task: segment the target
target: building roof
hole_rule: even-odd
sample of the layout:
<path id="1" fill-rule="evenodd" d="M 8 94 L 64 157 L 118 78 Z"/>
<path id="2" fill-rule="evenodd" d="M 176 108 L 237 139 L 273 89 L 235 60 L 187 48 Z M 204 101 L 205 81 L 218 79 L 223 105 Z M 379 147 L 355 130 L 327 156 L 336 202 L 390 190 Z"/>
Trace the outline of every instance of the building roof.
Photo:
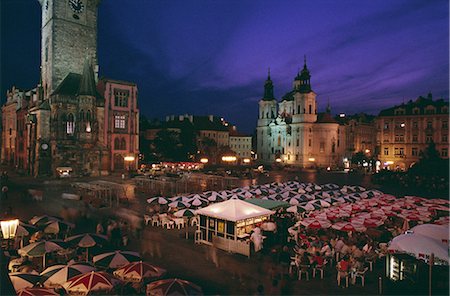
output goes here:
<path id="1" fill-rule="evenodd" d="M 294 95 L 296 92 L 296 90 L 293 90 L 287 93 L 282 97 L 282 101 L 293 101 L 294 99 Z"/>
<path id="2" fill-rule="evenodd" d="M 289 202 L 274 200 L 268 200 L 257 198 L 253 198 L 251 199 L 245 199 L 244 201 L 261 207 L 270 210 L 275 210 L 281 208 L 286 208 L 290 206 Z"/>
<path id="3" fill-rule="evenodd" d="M 119 80 L 106 77 L 101 77 L 100 79 L 101 81 L 113 83 L 125 85 L 135 86 L 137 85 L 136 83 L 123 80 Z"/>
<path id="4" fill-rule="evenodd" d="M 339 115 L 334 116 L 335 120 L 341 124 L 345 124 L 352 120 L 353 120 L 361 124 L 369 124 L 373 123 L 376 117 L 375 115 L 372 115 L 364 113 L 357 113 L 359 114 L 345 115 L 344 117 L 340 117 Z"/>
<path id="5" fill-rule="evenodd" d="M 333 117 L 331 114 L 332 113 L 324 112 L 322 113 L 318 113 L 317 118 L 316 124 L 317 123 L 338 123 Z"/>
<path id="6" fill-rule="evenodd" d="M 197 214 L 198 214 L 234 222 L 246 219 L 274 214 L 274 212 L 259 206 L 252 204 L 248 202 L 237 199 L 230 199 L 223 202 L 213 204 L 204 208 L 197 210 Z"/>
<path id="7" fill-rule="evenodd" d="M 433 101 L 431 93 L 426 97 L 420 96 L 414 101 L 411 100 L 406 103 L 382 110 L 380 111 L 379 116 L 394 116 L 415 115 L 426 114 L 425 110 L 428 106 L 432 106 L 436 108 L 435 114 L 448 114 L 448 110 L 449 102 L 442 99 L 437 100 Z M 416 114 L 412 111 L 418 109 L 420 113 Z M 397 112 L 397 110 L 404 110 L 404 112 Z M 446 106 L 447 107 L 446 111 L 442 108 Z"/>
<path id="8" fill-rule="evenodd" d="M 90 60 L 87 58 L 84 63 L 83 72 L 82 76 L 81 77 L 78 91 L 78 95 L 97 96 L 98 94 L 96 89 L 96 85 L 94 73 Z"/>
<path id="9" fill-rule="evenodd" d="M 210 120 L 210 116 L 194 116 L 193 119 L 193 124 L 195 129 L 197 130 L 201 130 L 222 131 L 228 131 L 228 127 L 224 125 L 220 118 L 215 116 L 212 116 L 212 120 Z"/>
<path id="10" fill-rule="evenodd" d="M 75 96 L 77 93 L 80 85 L 81 75 L 76 73 L 68 73 L 61 83 L 57 87 L 52 94 L 64 95 L 71 96 Z"/>

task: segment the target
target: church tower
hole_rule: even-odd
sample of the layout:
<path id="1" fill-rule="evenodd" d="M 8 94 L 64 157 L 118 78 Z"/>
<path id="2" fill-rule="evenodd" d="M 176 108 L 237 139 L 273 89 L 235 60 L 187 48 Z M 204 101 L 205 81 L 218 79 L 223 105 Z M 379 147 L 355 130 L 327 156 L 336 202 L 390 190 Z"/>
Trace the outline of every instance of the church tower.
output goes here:
<path id="1" fill-rule="evenodd" d="M 257 144 L 258 158 L 262 161 L 268 161 L 272 158 L 272 154 L 270 149 L 271 135 L 271 129 L 269 124 L 275 120 L 277 116 L 277 101 L 274 96 L 273 87 L 273 83 L 270 77 L 270 68 L 269 70 L 267 80 L 265 81 L 264 88 L 264 93 L 263 97 L 259 102 L 259 111 L 257 127 Z"/>
<path id="2" fill-rule="evenodd" d="M 316 96 L 315 92 L 311 89 L 311 75 L 306 63 L 306 56 L 305 56 L 303 69 L 297 74 L 293 83 L 294 112 L 292 119 L 293 123 L 305 122 L 306 123 L 312 123 L 317 121 L 317 107 Z"/>
<path id="3" fill-rule="evenodd" d="M 42 86 L 44 90 L 44 96 L 46 100 L 69 73 L 73 73 L 82 74 L 84 61 L 87 55 L 92 59 L 93 64 L 97 66 L 97 11 L 100 0 L 38 0 L 41 5 L 42 14 L 41 35 L 41 64 Z"/>

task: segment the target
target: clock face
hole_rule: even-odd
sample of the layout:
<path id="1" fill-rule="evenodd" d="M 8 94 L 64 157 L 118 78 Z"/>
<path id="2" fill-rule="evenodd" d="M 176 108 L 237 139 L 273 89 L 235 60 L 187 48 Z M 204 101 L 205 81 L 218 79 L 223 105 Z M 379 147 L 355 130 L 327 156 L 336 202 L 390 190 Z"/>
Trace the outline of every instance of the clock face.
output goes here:
<path id="1" fill-rule="evenodd" d="M 82 12 L 84 8 L 84 4 L 83 4 L 82 0 L 69 0 L 69 5 L 73 12 L 78 13 L 78 14 Z"/>
<path id="2" fill-rule="evenodd" d="M 48 148 L 48 144 L 45 143 L 41 145 L 41 147 L 43 150 L 47 150 Z"/>

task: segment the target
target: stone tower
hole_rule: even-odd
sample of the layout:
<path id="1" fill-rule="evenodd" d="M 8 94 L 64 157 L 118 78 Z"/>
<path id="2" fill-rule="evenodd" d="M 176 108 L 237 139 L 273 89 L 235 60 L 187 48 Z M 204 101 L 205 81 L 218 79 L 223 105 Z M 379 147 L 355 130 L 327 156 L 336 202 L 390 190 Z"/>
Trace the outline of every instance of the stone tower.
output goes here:
<path id="1" fill-rule="evenodd" d="M 70 73 L 82 74 L 83 70 L 83 66 L 86 55 L 91 58 L 93 64 L 97 66 L 97 10 L 100 0 L 38 0 L 42 8 L 41 41 L 41 65 L 42 85 L 44 89 L 44 97 L 48 98 L 66 76 Z M 99 67 L 95 66 L 96 73 Z"/>

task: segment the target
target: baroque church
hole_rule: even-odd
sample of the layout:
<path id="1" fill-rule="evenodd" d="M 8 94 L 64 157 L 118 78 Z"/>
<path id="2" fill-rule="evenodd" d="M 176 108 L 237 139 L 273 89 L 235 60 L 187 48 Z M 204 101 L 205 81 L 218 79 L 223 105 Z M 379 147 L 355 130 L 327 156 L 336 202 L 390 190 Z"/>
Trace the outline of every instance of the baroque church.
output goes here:
<path id="1" fill-rule="evenodd" d="M 311 88 L 311 76 L 305 59 L 303 69 L 299 71 L 293 82 L 293 88 L 278 101 L 274 95 L 274 87 L 269 73 L 264 86 L 264 96 L 259 102 L 259 112 L 257 126 L 257 150 L 258 160 L 262 163 L 269 164 L 278 163 L 282 165 L 290 165 L 303 168 L 334 167 L 341 166 L 345 150 L 345 131 L 332 116 L 328 105 L 325 113 L 317 113 L 316 93 Z"/>
<path id="2" fill-rule="evenodd" d="M 7 102 L 3 108 L 4 126 L 11 114 L 5 114 L 8 104 L 18 104 L 22 107 L 27 106 L 26 127 L 15 133 L 18 137 L 26 132 L 25 142 L 27 155 L 19 160 L 20 151 L 14 151 L 11 146 L 19 147 L 19 139 L 10 139 L 9 146 L 2 154 L 2 161 L 22 166 L 32 175 L 52 175 L 61 167 L 69 168 L 77 174 L 106 175 L 113 171 L 136 168 L 139 151 L 138 134 L 139 111 L 137 104 L 137 87 L 134 83 L 104 78 L 98 79 L 97 50 L 97 11 L 100 0 L 39 0 L 42 11 L 41 38 L 41 81 L 34 90 L 22 92 L 15 90 L 15 94 L 8 95 Z M 15 115 L 19 123 L 21 116 Z M 3 140 L 9 136 L 4 134 Z"/>

